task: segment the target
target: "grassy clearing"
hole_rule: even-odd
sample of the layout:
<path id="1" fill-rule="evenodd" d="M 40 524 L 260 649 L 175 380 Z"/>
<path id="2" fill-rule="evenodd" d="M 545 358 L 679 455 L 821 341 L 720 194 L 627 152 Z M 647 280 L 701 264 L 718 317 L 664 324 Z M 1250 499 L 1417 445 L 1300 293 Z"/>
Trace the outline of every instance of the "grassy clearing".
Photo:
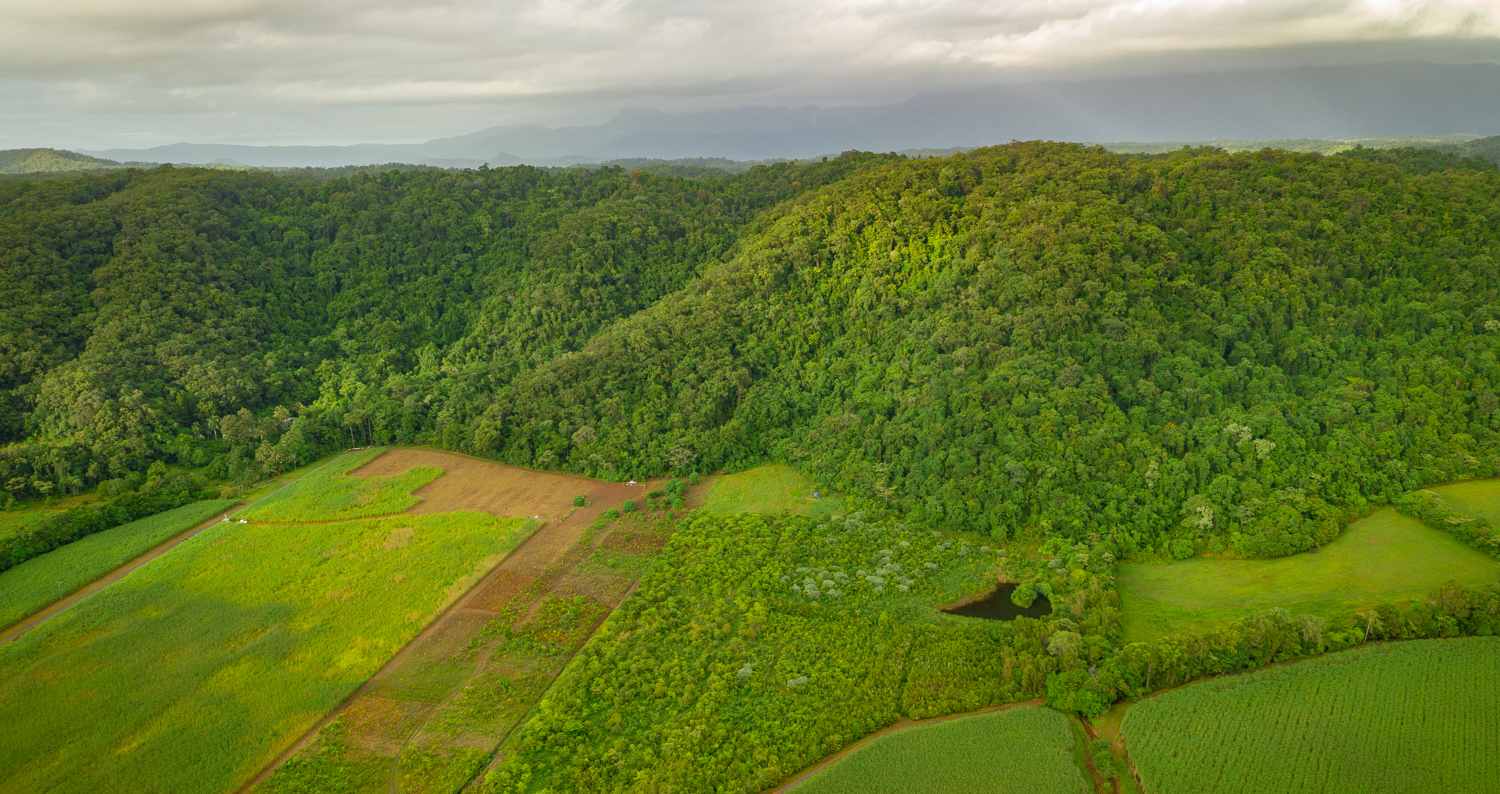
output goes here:
<path id="1" fill-rule="evenodd" d="M 1388 507 L 1352 524 L 1343 535 L 1320 550 L 1278 559 L 1262 560 L 1228 560 L 1196 558 L 1167 565 L 1121 564 L 1116 571 L 1125 641 L 1145 641 L 1173 633 L 1202 631 L 1266 608 L 1283 607 L 1295 612 L 1332 617 L 1382 602 L 1398 603 L 1421 597 L 1449 579 L 1471 587 L 1494 582 L 1500 567 L 1493 559 Z"/>
<path id="2" fill-rule="evenodd" d="M 433 615 L 528 533 L 531 521 L 471 513 L 406 516 L 301 526 L 215 523 L 164 556 L 0 649 L 0 723 L 7 725 L 7 740 L 0 745 L 1 792 L 92 792 L 119 789 L 122 780 L 138 791 L 223 792 L 242 784 L 405 645 Z"/>
<path id="3" fill-rule="evenodd" d="M 1459 482 L 1425 489 L 1438 494 L 1454 508 L 1466 515 L 1488 519 L 1493 526 L 1500 527 L 1500 480 L 1487 479 Z"/>
<path id="4" fill-rule="evenodd" d="M 0 540 L 6 539 L 40 523 L 49 516 L 63 512 L 71 508 L 96 502 L 98 497 L 91 491 L 81 495 L 53 497 L 50 507 L 41 499 L 17 503 L 9 510 L 0 511 Z"/>
<path id="5" fill-rule="evenodd" d="M 260 500 L 241 516 L 250 520 L 287 523 L 342 520 L 395 514 L 405 511 L 422 501 L 411 492 L 439 478 L 444 472 L 438 467 L 416 466 L 396 476 L 363 478 L 354 477 L 349 474 L 382 454 L 383 448 L 344 453 Z"/>
<path id="6" fill-rule="evenodd" d="M 725 514 L 747 512 L 777 515 L 784 510 L 796 514 L 822 516 L 843 510 L 842 498 L 824 491 L 822 499 L 813 499 L 812 493 L 818 489 L 816 485 L 791 467 L 779 464 L 772 464 L 716 478 L 702 508 L 706 512 Z"/>
<path id="7" fill-rule="evenodd" d="M 233 506 L 233 500 L 211 500 L 191 504 L 88 536 L 0 573 L 0 627 L 8 626 L 40 609 L 60 597 L 101 577 L 159 544 Z"/>
<path id="8" fill-rule="evenodd" d="M 1219 678 L 1173 690 L 1129 707 L 1122 726 L 1135 765 L 1152 794 L 1211 792 L 1357 794 L 1368 792 L 1479 792 L 1500 789 L 1500 637 L 1405 642 L 1373 646 L 1246 674 Z"/>
<path id="9" fill-rule="evenodd" d="M 572 571 L 576 574 L 581 575 L 637 578 L 650 564 L 655 557 L 603 548 L 596 550 Z"/>
<path id="10" fill-rule="evenodd" d="M 880 737 L 856 750 L 793 789 L 799 794 L 901 794 L 918 791 L 946 794 L 1082 794 L 1090 790 L 1073 759 L 1074 735 L 1067 718 L 1058 712 L 1041 707 L 1025 707 L 910 728 Z"/>
<path id="11" fill-rule="evenodd" d="M 35 509 L 33 510 L 17 510 L 0 512 L 0 540 L 12 537 L 40 523 L 48 516 L 62 510 L 48 509 Z"/>

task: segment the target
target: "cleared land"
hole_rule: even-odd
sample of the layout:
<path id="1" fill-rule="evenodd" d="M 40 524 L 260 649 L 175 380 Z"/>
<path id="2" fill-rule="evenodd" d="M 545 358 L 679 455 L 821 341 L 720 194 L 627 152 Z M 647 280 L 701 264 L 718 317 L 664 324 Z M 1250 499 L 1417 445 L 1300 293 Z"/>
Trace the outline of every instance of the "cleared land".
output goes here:
<path id="1" fill-rule="evenodd" d="M 90 535 L 0 573 L 0 627 L 7 627 L 103 576 L 178 535 L 232 507 L 233 500 L 211 500 L 187 505 L 153 516 Z"/>
<path id="2" fill-rule="evenodd" d="M 600 513 L 629 499 L 640 501 L 647 490 L 645 486 L 603 482 L 573 475 L 531 470 L 442 451 L 415 449 L 392 449 L 352 473 L 358 478 L 385 478 L 419 466 L 441 468 L 443 476 L 415 491 L 413 495 L 421 501 L 407 512 L 417 515 L 469 510 L 508 516 L 538 516 L 545 521 L 568 521 L 586 525 Z M 581 494 L 588 501 L 584 507 L 576 508 L 571 501 Z"/>
<path id="3" fill-rule="evenodd" d="M 164 556 L 0 649 L 0 719 L 9 729 L 0 746 L 1 791 L 99 791 L 119 789 L 122 780 L 140 791 L 221 792 L 241 785 L 356 688 L 525 536 L 531 521 L 468 513 L 436 516 L 404 516 L 302 525 L 215 523 Z"/>
<path id="4" fill-rule="evenodd" d="M 1500 480 L 1488 479 L 1459 482 L 1427 489 L 1439 495 L 1455 509 L 1467 515 L 1488 519 L 1493 526 L 1500 527 Z"/>
<path id="5" fill-rule="evenodd" d="M 1491 792 L 1500 790 L 1500 638 L 1488 637 L 1394 643 L 1367 647 L 1242 675 L 1226 676 L 1163 693 L 1129 707 L 1121 726 L 1135 767 L 1151 794 L 1202 794 L 1221 791 L 1248 794 L 1334 794 Z"/>
<path id="6" fill-rule="evenodd" d="M 852 751 L 806 780 L 787 789 L 800 794 L 904 794 L 919 791 L 941 794 L 1079 794 L 1091 791 L 1073 757 L 1074 735 L 1068 721 L 1061 713 L 1037 705 L 912 726 L 883 735 Z"/>
<path id="7" fill-rule="evenodd" d="M 1434 588 L 1452 579 L 1469 587 L 1493 583 L 1500 568 L 1494 560 L 1450 537 L 1388 507 L 1351 524 L 1345 534 L 1318 551 L 1270 560 L 1228 560 L 1196 558 L 1167 565 L 1122 564 L 1116 569 L 1125 641 L 1144 641 L 1171 633 L 1201 631 L 1263 609 L 1281 607 L 1297 612 L 1331 617 L 1383 602 L 1397 603 L 1425 596 Z"/>
<path id="8" fill-rule="evenodd" d="M 821 516 L 842 510 L 842 499 L 825 491 L 820 499 L 814 499 L 815 484 L 791 467 L 779 464 L 770 464 L 734 474 L 723 475 L 716 478 L 702 507 L 707 512 L 726 514 L 745 512 L 777 514 L 785 510 L 795 514 Z"/>

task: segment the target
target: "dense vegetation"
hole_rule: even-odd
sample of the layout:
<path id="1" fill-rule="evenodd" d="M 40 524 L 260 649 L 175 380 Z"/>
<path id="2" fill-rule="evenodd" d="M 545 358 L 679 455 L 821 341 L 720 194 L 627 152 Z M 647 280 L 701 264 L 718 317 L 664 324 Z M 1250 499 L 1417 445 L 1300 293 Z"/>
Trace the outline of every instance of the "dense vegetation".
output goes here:
<path id="1" fill-rule="evenodd" d="M 1147 790 L 1167 794 L 1218 791 L 1282 793 L 1319 792 L 1330 794 L 1397 790 L 1419 792 L 1480 792 L 1500 789 L 1500 748 L 1494 740 L 1500 689 L 1500 639 L 1489 637 L 1392 644 L 1367 648 L 1282 667 L 1195 684 L 1145 700 L 1128 708 L 1123 725 L 1131 756 Z"/>
<path id="2" fill-rule="evenodd" d="M 1354 151 L 1335 156 L 1190 150 L 1146 158 L 1059 144 L 1014 144 L 939 160 L 895 161 L 863 155 L 695 181 L 606 169 L 383 173 L 327 181 L 169 169 L 1 187 L 0 440 L 0 480 L 19 497 L 72 491 L 163 459 L 238 479 L 281 470 L 334 445 L 421 441 L 517 463 L 619 478 L 744 466 L 769 456 L 918 523 L 1008 536 L 1029 525 L 1048 535 L 1113 537 L 1125 552 L 1181 557 L 1206 549 L 1275 557 L 1327 544 L 1350 516 L 1427 483 L 1500 471 L 1494 343 L 1500 330 L 1495 260 L 1500 172 L 1481 162 L 1428 151 Z M 828 186 L 762 217 L 761 210 L 822 185 Z"/>
<path id="3" fill-rule="evenodd" d="M 796 787 L 797 794 L 903 794 L 916 791 L 947 794 L 1081 794 L 1091 791 L 1073 760 L 1071 749 L 1075 741 L 1067 719 L 1057 712 L 1037 707 L 1026 707 L 905 729 L 873 740 Z"/>
<path id="4" fill-rule="evenodd" d="M 0 500 L 74 493 L 165 459 L 209 478 L 245 482 L 315 459 L 340 444 L 425 440 L 467 447 L 480 427 L 467 425 L 474 389 L 495 390 L 517 371 L 576 348 L 601 328 L 677 289 L 731 251 L 738 234 L 766 207 L 840 177 L 879 158 L 861 156 L 802 166 L 778 166 L 714 181 L 671 179 L 613 169 L 558 171 L 524 168 L 472 172 L 392 171 L 328 180 L 168 168 L 53 181 L 0 183 L 0 445 Z M 434 388 L 462 364 L 485 365 L 482 382 Z"/>
<path id="5" fill-rule="evenodd" d="M 1038 557 L 1000 554 L 996 549 L 893 523 L 867 521 L 857 513 L 825 520 L 801 516 L 697 515 L 681 525 L 636 592 L 615 611 L 549 690 L 531 720 L 504 745 L 504 762 L 488 776 L 488 791 L 625 791 L 640 779 L 678 791 L 760 790 L 849 742 L 902 717 L 922 718 L 1042 696 L 1049 676 L 1061 670 L 1084 674 L 1107 654 L 1118 631 L 1108 551 L 1070 553 L 1071 567 L 1049 566 Z M 993 586 L 997 564 L 1006 576 L 1050 596 L 1055 610 L 1048 618 L 999 622 L 944 616 L 929 607 Z"/>
<path id="6" fill-rule="evenodd" d="M 44 172 L 85 171 L 105 171 L 125 168 L 122 164 L 115 161 L 98 158 L 70 151 L 42 148 L 16 149 L 0 151 L 0 174 L 20 174 Z"/>

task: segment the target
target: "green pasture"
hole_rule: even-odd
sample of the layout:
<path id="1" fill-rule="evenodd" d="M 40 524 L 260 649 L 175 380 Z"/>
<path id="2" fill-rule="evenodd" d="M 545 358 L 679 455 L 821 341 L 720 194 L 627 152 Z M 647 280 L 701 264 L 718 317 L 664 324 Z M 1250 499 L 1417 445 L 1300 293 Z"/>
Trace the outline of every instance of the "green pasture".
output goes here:
<path id="1" fill-rule="evenodd" d="M 1380 644 L 1241 675 L 1224 676 L 1165 692 L 1129 707 L 1121 725 L 1132 760 L 1148 791 L 1158 794 L 1233 792 L 1240 794 L 1369 794 L 1376 792 L 1427 794 L 1500 791 L 1500 638 L 1480 637 Z"/>
<path id="2" fill-rule="evenodd" d="M 874 739 L 792 789 L 799 794 L 902 794 L 919 791 L 946 794 L 1080 794 L 1091 791 L 1073 757 L 1074 735 L 1065 715 L 1043 707 L 1025 707 L 912 727 Z"/>
<path id="3" fill-rule="evenodd" d="M 42 608 L 58 598 L 101 577 L 159 544 L 233 506 L 233 500 L 210 500 L 190 504 L 88 536 L 0 573 L 0 627 L 9 626 Z"/>
<path id="4" fill-rule="evenodd" d="M 439 611 L 528 533 L 532 522 L 471 512 L 300 525 L 217 523 L 130 575 L 0 649 L 0 724 L 6 725 L 6 740 L 0 743 L 0 792 L 92 792 L 105 791 L 233 792 L 379 668 Z"/>
<path id="5" fill-rule="evenodd" d="M 442 468 L 426 466 L 414 467 L 397 476 L 360 478 L 349 475 L 386 451 L 378 448 L 342 454 L 258 501 L 240 516 L 253 521 L 288 522 L 332 521 L 401 513 L 421 502 L 412 492 L 443 475 Z"/>
<path id="6" fill-rule="evenodd" d="M 706 512 L 725 514 L 749 512 L 775 515 L 785 511 L 797 514 L 818 516 L 830 514 L 843 508 L 842 498 L 824 491 L 821 499 L 813 499 L 813 492 L 818 489 L 815 484 L 791 467 L 780 464 L 769 464 L 737 473 L 720 476 L 715 480 L 702 508 Z"/>
<path id="7" fill-rule="evenodd" d="M 1500 527 L 1500 480 L 1494 479 L 1468 481 L 1458 482 L 1426 489 L 1439 495 L 1455 509 L 1466 515 L 1488 519 L 1493 526 Z"/>
<path id="8" fill-rule="evenodd" d="M 1234 560 L 1195 558 L 1170 564 L 1120 564 L 1117 569 L 1117 585 L 1122 607 L 1122 623 L 1126 642 L 1144 641 L 1168 634 L 1199 631 L 1217 626 L 1260 610 L 1281 607 L 1300 613 L 1332 617 L 1383 602 L 1397 603 L 1419 598 L 1450 579 L 1471 587 L 1495 582 L 1500 567 L 1494 560 L 1447 535 L 1388 507 L 1351 524 L 1344 534 L 1320 550 L 1276 559 Z"/>

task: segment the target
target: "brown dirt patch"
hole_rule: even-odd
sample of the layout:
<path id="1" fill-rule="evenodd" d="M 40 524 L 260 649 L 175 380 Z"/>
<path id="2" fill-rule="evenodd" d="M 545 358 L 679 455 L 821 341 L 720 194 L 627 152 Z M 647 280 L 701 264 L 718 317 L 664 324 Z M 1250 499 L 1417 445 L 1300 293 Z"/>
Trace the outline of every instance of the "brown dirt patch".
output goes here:
<path id="1" fill-rule="evenodd" d="M 617 607 L 635 584 L 635 576 L 623 576 L 619 577 L 570 574 L 562 578 L 553 589 L 552 595 L 559 598 L 570 599 L 576 596 L 583 595 L 608 606 L 612 609 Z"/>
<path id="2" fill-rule="evenodd" d="M 468 609 L 500 612 L 517 595 L 533 582 L 537 578 L 506 569 L 501 569 L 492 581 L 477 592 L 464 606 Z"/>
<path id="3" fill-rule="evenodd" d="M 367 752 L 381 756 L 394 757 L 404 744 L 405 737 L 418 722 L 427 704 L 396 700 L 375 696 L 365 696 L 355 700 L 343 711 L 342 716 L 349 728 L 348 735 L 354 745 Z"/>
<path id="4" fill-rule="evenodd" d="M 422 644 L 414 649 L 415 653 L 425 658 L 444 659 L 456 657 L 468 649 L 469 639 L 478 635 L 489 622 L 494 619 L 492 613 L 475 611 L 464 608 L 451 613 L 442 621 L 434 626 L 435 630 L 422 639 Z"/>
<path id="5" fill-rule="evenodd" d="M 602 540 L 601 547 L 616 552 L 653 556 L 659 553 L 667 544 L 671 537 L 670 533 L 646 529 L 641 529 L 625 526 L 612 531 Z"/>
<path id="6" fill-rule="evenodd" d="M 414 492 L 422 501 L 407 512 L 411 514 L 429 514 L 468 510 L 479 511 L 501 516 L 540 516 L 543 520 L 587 525 L 600 513 L 629 499 L 642 500 L 645 486 L 603 482 L 574 475 L 530 470 L 443 451 L 419 449 L 391 449 L 352 473 L 357 477 L 389 476 L 402 473 L 416 466 L 437 466 L 444 470 L 443 476 Z M 572 501 L 577 495 L 584 495 L 589 504 L 575 510 Z"/>

